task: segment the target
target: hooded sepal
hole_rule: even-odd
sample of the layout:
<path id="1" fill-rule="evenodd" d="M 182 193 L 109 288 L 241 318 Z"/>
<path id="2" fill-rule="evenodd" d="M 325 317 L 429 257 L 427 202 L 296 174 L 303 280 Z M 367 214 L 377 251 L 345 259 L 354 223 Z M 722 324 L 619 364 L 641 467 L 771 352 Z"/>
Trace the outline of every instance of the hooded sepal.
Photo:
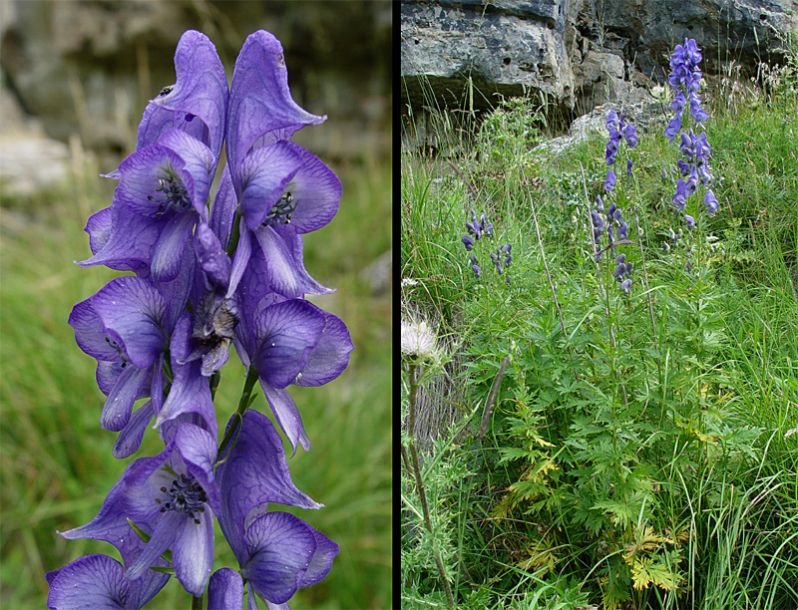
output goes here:
<path id="1" fill-rule="evenodd" d="M 230 92 L 227 134 L 227 156 L 231 167 L 235 170 L 250 150 L 258 146 L 289 138 L 296 131 L 309 124 L 320 124 L 326 117 L 313 115 L 305 111 L 294 102 L 290 93 L 282 46 L 276 38 L 268 32 L 260 30 L 248 36 L 236 61 Z M 233 179 L 237 191 L 240 186 L 234 172 Z"/>
<path id="2" fill-rule="evenodd" d="M 138 130 L 138 149 L 155 141 L 165 129 L 173 127 L 182 130 L 205 143 L 211 150 L 215 158 L 219 158 L 223 141 L 227 109 L 228 89 L 225 71 L 214 45 L 203 33 L 188 29 L 182 36 L 177 46 L 174 61 L 177 82 L 173 85 L 165 88 L 148 104 Z"/>

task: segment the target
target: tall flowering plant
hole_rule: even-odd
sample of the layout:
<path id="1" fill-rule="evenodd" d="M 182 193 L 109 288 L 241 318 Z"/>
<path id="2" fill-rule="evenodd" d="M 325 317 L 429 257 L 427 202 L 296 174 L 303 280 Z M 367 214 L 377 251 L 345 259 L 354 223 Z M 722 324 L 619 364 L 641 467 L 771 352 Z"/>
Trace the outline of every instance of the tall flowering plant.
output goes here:
<path id="1" fill-rule="evenodd" d="M 267 417 L 249 409 L 258 383 L 280 427 L 294 449 L 311 445 L 288 386 L 318 386 L 337 378 L 346 367 L 353 346 L 344 322 L 307 301 L 305 295 L 331 292 L 308 274 L 303 263 L 303 235 L 326 225 L 336 213 L 341 195 L 341 181 L 321 160 L 289 139 L 297 130 L 326 120 L 303 110 L 291 98 L 281 43 L 267 31 L 250 34 L 238 55 L 230 87 L 214 44 L 200 32 L 187 31 L 180 39 L 175 56 L 176 81 L 148 103 L 139 126 L 136 149 L 108 176 L 118 181 L 110 206 L 89 217 L 86 227 L 93 255 L 79 265 L 100 265 L 133 273 L 116 279 L 74 307 L 69 318 L 78 346 L 97 361 L 97 384 L 106 397 L 100 416 L 101 427 L 119 433 L 113 454 L 120 459 L 137 453 L 149 423 L 153 422 L 164 444 L 159 455 L 135 459 L 110 491 L 94 520 L 61 534 L 67 539 L 94 538 L 116 546 L 123 563 L 105 555 L 89 555 L 47 574 L 49 609 L 104 608 L 141 608 L 159 592 L 173 574 L 193 599 L 191 607 L 202 608 L 206 591 L 208 609 L 243 609 L 246 587 L 249 608 L 257 607 L 255 596 L 263 598 L 271 609 L 284 608 L 297 589 L 315 584 L 326 576 L 339 549 L 334 542 L 293 514 L 271 509 L 270 503 L 313 509 L 322 507 L 292 484 L 280 435 Z M 220 440 L 213 395 L 232 344 L 248 371 L 241 398 Z M 222 568 L 213 573 L 214 523 L 216 519 L 238 562 L 238 569 Z M 212 198 L 211 185 L 218 172 L 222 178 Z"/>

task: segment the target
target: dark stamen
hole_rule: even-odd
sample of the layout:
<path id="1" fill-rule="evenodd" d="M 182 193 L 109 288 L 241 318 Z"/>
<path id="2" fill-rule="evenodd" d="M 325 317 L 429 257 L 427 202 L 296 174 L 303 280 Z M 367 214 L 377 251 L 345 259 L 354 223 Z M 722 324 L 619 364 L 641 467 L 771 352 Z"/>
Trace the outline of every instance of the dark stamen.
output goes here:
<path id="1" fill-rule="evenodd" d="M 281 196 L 271 209 L 263 223 L 263 226 L 267 226 L 279 224 L 290 224 L 297 205 L 295 198 L 291 192 L 287 191 Z"/>

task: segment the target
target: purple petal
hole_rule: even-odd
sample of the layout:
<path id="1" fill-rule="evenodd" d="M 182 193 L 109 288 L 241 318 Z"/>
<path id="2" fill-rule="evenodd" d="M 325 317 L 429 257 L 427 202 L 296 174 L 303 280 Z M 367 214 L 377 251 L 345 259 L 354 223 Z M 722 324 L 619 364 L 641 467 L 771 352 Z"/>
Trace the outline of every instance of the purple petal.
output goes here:
<path id="1" fill-rule="evenodd" d="M 299 299 L 291 299 L 268 307 L 262 311 L 255 322 L 256 326 L 255 331 L 259 341 L 254 359 L 254 363 L 261 379 L 280 390 L 293 382 L 297 375 L 306 365 L 324 330 L 325 320 L 323 312 L 306 301 Z"/>
<path id="2" fill-rule="evenodd" d="M 161 326 L 165 311 L 164 299 L 153 286 L 146 281 L 137 277 L 125 276 L 113 280 L 89 299 L 94 310 L 105 326 L 106 332 L 110 331 L 121 339 L 124 351 L 132 363 L 140 368 L 149 367 L 163 350 L 164 344 L 164 337 Z"/>
<path id="3" fill-rule="evenodd" d="M 149 540 L 142 551 L 126 570 L 125 576 L 133 581 L 140 578 L 150 566 L 154 564 L 161 554 L 172 546 L 184 522 L 190 519 L 186 513 L 170 510 L 163 513 L 159 518 Z"/>
<path id="4" fill-rule="evenodd" d="M 214 485 L 212 484 L 214 480 L 213 468 L 217 455 L 216 438 L 205 429 L 192 424 L 181 424 L 178 428 L 174 441 L 175 447 L 185 463 L 187 472 L 191 475 L 204 487 L 214 510 L 220 510 L 218 502 L 213 500 Z"/>
<path id="5" fill-rule="evenodd" d="M 197 217 L 191 213 L 181 213 L 175 215 L 164 225 L 153 253 L 151 265 L 151 272 L 153 280 L 157 282 L 171 281 L 177 276 L 180 270 L 183 257 L 188 242 L 191 236 L 191 232 Z"/>
<path id="6" fill-rule="evenodd" d="M 254 150 L 245 157 L 239 167 L 235 169 L 235 177 L 241 186 L 241 211 L 249 229 L 255 230 L 264 222 L 275 203 L 286 190 L 289 184 L 302 166 L 302 159 L 287 142 L 280 142 Z"/>
<path id="7" fill-rule="evenodd" d="M 184 313 L 194 281 L 195 273 L 195 256 L 191 249 L 187 248 L 183 253 L 179 269 L 175 278 L 167 282 L 162 281 L 157 284 L 158 290 L 166 302 L 166 310 L 163 327 L 171 330 L 180 316 Z"/>
<path id="8" fill-rule="evenodd" d="M 291 99 L 282 46 L 271 33 L 261 30 L 249 35 L 237 58 L 232 81 L 229 102 L 227 137 L 227 156 L 231 167 L 236 168 L 253 146 L 257 143 L 267 143 L 289 138 L 294 132 L 306 125 L 322 123 L 326 117 L 312 115 L 301 108 Z M 234 182 L 239 186 L 234 175 Z"/>
<path id="9" fill-rule="evenodd" d="M 220 181 L 211 212 L 210 221 L 210 227 L 217 236 L 226 250 L 231 236 L 232 228 L 234 222 L 236 210 L 238 204 L 230 172 L 229 165 L 225 164 Z"/>
<path id="10" fill-rule="evenodd" d="M 238 572 L 230 568 L 221 568 L 213 573 L 209 581 L 208 602 L 208 610 L 243 610 L 243 602 L 244 590 L 242 578 Z"/>
<path id="11" fill-rule="evenodd" d="M 119 204 L 136 213 L 156 221 L 174 209 L 187 209 L 192 206 L 191 195 L 195 190 L 193 178 L 185 168 L 186 164 L 182 157 L 170 149 L 159 145 L 155 144 L 137 150 L 125 159 L 120 165 L 121 178 L 115 193 L 115 198 Z M 163 190 L 164 180 L 182 191 L 182 197 L 167 197 Z"/>
<path id="12" fill-rule="evenodd" d="M 173 562 L 176 577 L 187 591 L 198 597 L 202 595 L 211 573 L 213 561 L 213 517 L 207 511 L 196 515 L 197 523 L 190 518 L 184 519 L 179 527 L 173 547 Z"/>
<path id="13" fill-rule="evenodd" d="M 49 591 L 46 606 L 51 610 L 85 610 L 90 608 L 99 610 L 118 609 L 124 610 L 129 607 L 128 603 L 131 583 L 125 578 L 122 566 L 113 558 L 103 555 L 96 554 L 78 558 L 53 574 L 49 581 Z M 169 577 L 164 575 L 163 582 Z"/>
<path id="14" fill-rule="evenodd" d="M 119 435 L 113 450 L 113 456 L 119 459 L 128 457 L 137 451 L 140 447 L 146 427 L 154 415 L 155 411 L 151 401 L 147 401 L 143 406 L 136 410 L 130 418 L 127 424 L 122 430 Z"/>
<path id="15" fill-rule="evenodd" d="M 89 298 L 76 304 L 73 308 L 67 322 L 73 327 L 76 341 L 82 351 L 100 361 L 119 362 L 119 353 L 106 341 L 107 337 L 102 319 L 98 315 L 93 306 L 93 297 Z M 102 390 L 107 394 L 110 388 Z"/>
<path id="16" fill-rule="evenodd" d="M 229 286 L 226 294 L 226 298 L 232 298 L 246 269 L 252 254 L 252 245 L 251 232 L 247 228 L 244 220 L 242 217 L 239 223 L 239 240 L 233 258 L 231 268 Z"/>
<path id="17" fill-rule="evenodd" d="M 185 164 L 184 169 L 191 175 L 194 189 L 190 196 L 197 212 L 207 223 L 207 208 L 206 203 L 208 199 L 210 186 L 215 170 L 215 160 L 212 152 L 205 144 L 183 131 L 176 129 L 170 129 L 163 133 L 158 140 L 158 144 L 167 147 L 180 156 Z"/>
<path id="18" fill-rule="evenodd" d="M 296 591 L 303 575 L 310 565 L 316 546 L 315 537 L 312 530 L 304 521 L 290 514 L 281 512 L 270 512 L 259 517 L 248 526 L 246 533 L 246 541 L 251 557 L 241 573 L 255 586 L 256 591 L 273 603 L 284 603 L 290 599 Z"/>
<path id="19" fill-rule="evenodd" d="M 324 328 L 318 342 L 313 350 L 307 363 L 293 383 L 302 386 L 317 386 L 325 384 L 339 376 L 348 365 L 350 352 L 354 349 L 349 332 L 341 319 L 323 311 L 325 320 Z"/>
<path id="20" fill-rule="evenodd" d="M 292 142 L 285 142 L 303 163 L 287 187 L 293 196 L 295 208 L 290 221 L 299 233 L 307 233 L 318 229 L 329 223 L 337 212 L 342 192 L 342 185 L 336 174 L 332 171 L 317 157 L 300 146 Z"/>
<path id="21" fill-rule="evenodd" d="M 292 446 L 293 451 L 295 454 L 298 442 L 306 452 L 310 449 L 310 442 L 305 432 L 300 414 L 294 402 L 287 391 L 277 389 L 261 381 L 261 386 L 265 396 L 278 422 Z"/>
<path id="22" fill-rule="evenodd" d="M 158 506 L 154 503 L 159 483 L 153 475 L 164 462 L 167 450 L 161 454 L 151 458 L 139 458 L 127 467 L 119 481 L 111 488 L 98 513 L 90 522 L 80 527 L 60 533 L 64 538 L 70 539 L 91 538 L 105 541 L 114 545 L 120 552 L 126 564 L 135 558 L 142 549 L 142 542 L 131 529 L 126 519 L 130 518 L 141 527 L 148 528 L 154 516 L 158 514 Z"/>
<path id="23" fill-rule="evenodd" d="M 90 216 L 84 229 L 89 236 L 90 246 L 93 254 L 95 254 L 104 247 L 110 237 L 112 224 L 111 219 L 111 208 L 110 206 L 101 210 Z"/>
<path id="24" fill-rule="evenodd" d="M 104 429 L 114 431 L 121 431 L 129 422 L 133 405 L 137 398 L 142 395 L 143 389 L 147 387 L 150 377 L 150 368 L 142 369 L 128 364 L 120 375 L 107 397 L 101 413 L 101 425 Z"/>
<path id="25" fill-rule="evenodd" d="M 300 297 L 306 294 L 325 294 L 333 291 L 321 285 L 309 275 L 305 269 L 303 261 L 301 236 L 297 235 L 294 229 L 290 227 L 268 227 L 261 227 L 256 231 L 255 235 L 266 262 L 265 272 L 269 280 L 270 289 L 288 297 Z"/>
<path id="26" fill-rule="evenodd" d="M 163 404 L 164 384 L 164 367 L 165 355 L 161 354 L 158 360 L 153 367 L 153 371 L 152 380 L 150 386 L 150 394 L 153 410 L 156 415 L 161 409 Z"/>
<path id="27" fill-rule="evenodd" d="M 320 532 L 309 526 L 315 536 L 316 548 L 306 572 L 302 576 L 299 582 L 299 587 L 304 588 L 315 584 L 322 580 L 329 572 L 332 566 L 332 562 L 339 552 L 339 546 L 333 541 Z"/>
<path id="28" fill-rule="evenodd" d="M 60 569 L 46 574 L 50 590 L 47 600 L 47 607 L 53 610 L 79 610 L 113 608 L 123 608 L 127 610 L 144 607 L 163 587 L 170 578 L 166 573 L 149 572 L 136 581 L 131 581 L 125 578 L 123 567 L 114 559 L 105 555 L 90 555 L 78 559 Z"/>
<path id="29" fill-rule="evenodd" d="M 214 285 L 227 288 L 231 270 L 231 262 L 218 238 L 208 225 L 200 222 L 195 232 L 194 249 L 197 259 L 202 269 Z"/>
<path id="30" fill-rule="evenodd" d="M 219 521 L 225 536 L 239 560 L 243 562 L 248 558 L 244 541 L 245 520 L 250 512 L 257 507 L 272 502 L 316 510 L 322 506 L 299 490 L 292 482 L 281 439 L 271 422 L 266 416 L 251 409 L 244 414 L 238 438 L 217 470 L 221 495 L 221 510 L 219 514 Z"/>
<path id="31" fill-rule="evenodd" d="M 176 49 L 174 61 L 177 82 L 168 92 L 160 94 L 150 102 L 139 127 L 139 148 L 155 140 L 166 125 L 178 127 L 190 132 L 201 126 L 207 128 L 192 134 L 196 136 L 207 130 L 207 138 L 199 138 L 208 145 L 218 160 L 224 134 L 228 89 L 224 68 L 213 44 L 205 35 L 190 29 L 183 34 Z M 193 116 L 199 118 L 204 125 L 196 126 Z"/>
<path id="32" fill-rule="evenodd" d="M 104 224 L 107 220 L 105 210 L 99 212 L 89 220 L 86 229 L 90 236 L 90 243 L 94 256 L 76 263 L 85 267 L 101 264 L 117 270 L 131 270 L 141 274 L 148 274 L 153 249 L 160 235 L 160 224 L 133 212 L 117 203 L 117 197 L 110 208 L 110 230 L 106 236 L 104 226 L 96 227 L 100 222 Z M 101 214 L 104 215 L 95 222 L 91 221 Z"/>
<path id="33" fill-rule="evenodd" d="M 124 369 L 119 362 L 104 361 L 100 360 L 97 365 L 95 378 L 99 388 L 107 397 Z"/>

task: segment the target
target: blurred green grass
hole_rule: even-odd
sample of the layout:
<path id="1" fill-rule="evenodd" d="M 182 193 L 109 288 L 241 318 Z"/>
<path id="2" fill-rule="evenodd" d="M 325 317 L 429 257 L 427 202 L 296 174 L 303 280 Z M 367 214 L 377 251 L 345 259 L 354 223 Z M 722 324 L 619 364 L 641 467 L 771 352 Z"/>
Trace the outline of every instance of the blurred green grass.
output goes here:
<path id="1" fill-rule="evenodd" d="M 105 269 L 81 269 L 71 262 L 88 256 L 88 240 L 82 229 L 88 214 L 108 205 L 113 183 L 99 179 L 96 165 L 77 155 L 69 183 L 45 196 L 4 202 L 0 212 L 0 379 L 0 477 L 2 551 L 0 555 L 0 607 L 10 610 L 44 608 L 47 589 L 44 573 L 85 554 L 98 552 L 116 555 L 110 544 L 94 541 L 66 541 L 56 534 L 93 518 L 110 488 L 133 459 L 159 452 L 161 445 L 155 430 L 148 430 L 141 451 L 125 461 L 115 460 L 110 453 L 117 435 L 100 429 L 99 416 L 103 398 L 94 381 L 95 362 L 78 349 L 66 320 L 73 304 L 92 294 L 116 274 Z M 310 453 L 299 452 L 289 463 L 295 483 L 327 508 L 295 512 L 339 543 L 341 551 L 328 578 L 317 586 L 299 592 L 292 601 L 293 608 L 388 608 L 391 604 L 391 360 L 390 293 L 375 297 L 360 271 L 390 247 L 391 160 L 364 156 L 361 161 L 334 166 L 345 186 L 340 212 L 330 225 L 306 239 L 306 265 L 312 276 L 338 292 L 313 300 L 348 323 L 355 347 L 348 370 L 338 379 L 322 388 L 298 388 L 294 395 L 313 445 Z M 243 381 L 242 367 L 234 356 L 223 372 L 216 402 L 220 427 L 234 410 Z M 148 607 L 165 609 L 188 607 L 190 599 L 174 578 Z M 214 569 L 236 564 L 217 528 Z M 269 412 L 262 395 L 253 407 Z"/>

